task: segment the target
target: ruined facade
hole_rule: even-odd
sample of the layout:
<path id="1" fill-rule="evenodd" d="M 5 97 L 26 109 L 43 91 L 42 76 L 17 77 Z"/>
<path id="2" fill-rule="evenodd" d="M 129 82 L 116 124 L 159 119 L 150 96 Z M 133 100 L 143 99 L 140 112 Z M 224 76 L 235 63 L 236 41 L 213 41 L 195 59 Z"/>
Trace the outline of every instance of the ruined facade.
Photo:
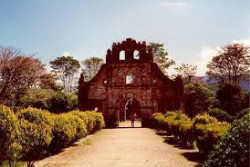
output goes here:
<path id="1" fill-rule="evenodd" d="M 179 109 L 183 107 L 183 86 L 182 79 L 178 77 L 174 80 L 170 79 L 162 73 L 157 64 L 153 62 L 153 54 L 151 49 L 148 49 L 145 42 L 137 42 L 134 40 L 129 38 L 119 43 L 113 43 L 112 48 L 107 51 L 106 60 L 106 64 L 103 64 L 97 74 L 92 80 L 85 82 L 82 75 L 79 81 L 79 108 L 82 110 L 91 110 L 98 109 L 98 111 L 102 112 L 106 120 L 110 120 L 123 121 L 129 114 L 128 106 L 133 104 L 133 112 L 136 112 L 142 119 L 142 126 L 146 126 L 148 120 L 154 112 L 164 112 L 167 110 Z"/>

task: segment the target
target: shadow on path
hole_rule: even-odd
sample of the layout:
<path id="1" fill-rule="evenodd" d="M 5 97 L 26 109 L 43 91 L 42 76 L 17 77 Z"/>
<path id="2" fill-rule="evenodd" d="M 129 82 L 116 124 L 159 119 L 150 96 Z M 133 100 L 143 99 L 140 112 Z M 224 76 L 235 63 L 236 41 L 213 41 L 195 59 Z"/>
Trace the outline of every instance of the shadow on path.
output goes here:
<path id="1" fill-rule="evenodd" d="M 171 145 L 176 148 L 184 150 L 194 150 L 193 146 L 189 146 L 178 140 L 173 136 L 169 136 L 165 133 L 167 132 L 163 132 L 159 131 L 161 132 L 156 132 L 157 135 L 161 136 L 164 140 L 164 142 L 170 145 Z M 183 153 L 181 153 L 182 157 L 183 155 L 187 160 L 199 163 L 196 167 L 199 167 L 203 166 L 201 164 L 204 160 L 203 156 L 197 151 L 193 152 L 187 151 Z"/>

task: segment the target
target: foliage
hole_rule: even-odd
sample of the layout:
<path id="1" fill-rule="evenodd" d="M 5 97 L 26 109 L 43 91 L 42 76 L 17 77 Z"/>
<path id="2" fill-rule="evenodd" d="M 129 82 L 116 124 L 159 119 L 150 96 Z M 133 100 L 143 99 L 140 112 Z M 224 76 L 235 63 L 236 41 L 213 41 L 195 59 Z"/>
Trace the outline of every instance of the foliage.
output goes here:
<path id="1" fill-rule="evenodd" d="M 175 68 L 176 72 L 177 70 L 178 75 L 182 76 L 184 83 L 185 84 L 187 84 L 191 82 L 191 80 L 194 76 L 197 71 L 197 66 L 195 66 L 187 64 L 181 64 L 180 66 Z"/>
<path id="2" fill-rule="evenodd" d="M 197 115 L 194 119 L 193 127 L 195 139 L 199 150 L 204 156 L 207 156 L 210 152 L 213 147 L 227 131 L 230 127 L 230 124 L 229 124 L 225 122 L 219 122 L 217 119 L 206 114 L 202 114 L 204 115 Z"/>
<path id="3" fill-rule="evenodd" d="M 101 113 L 98 113 L 94 111 L 85 111 L 85 112 L 77 110 L 75 110 L 65 114 L 55 115 L 54 117 L 55 125 L 53 129 L 53 137 L 50 148 L 52 152 L 57 152 L 66 147 L 76 140 L 84 137 L 88 134 L 92 133 L 95 131 L 99 130 L 104 127 L 104 119 Z"/>
<path id="4" fill-rule="evenodd" d="M 45 109 L 56 113 L 68 111 L 74 109 L 77 105 L 77 97 L 76 95 L 72 93 L 68 93 L 59 91 L 56 91 L 44 89 L 33 88 L 28 91 L 27 94 L 22 97 L 20 101 L 21 101 L 21 105 L 24 107 L 28 107 L 29 106 L 37 108 Z"/>
<path id="5" fill-rule="evenodd" d="M 51 107 L 50 99 L 52 98 L 54 91 L 45 89 L 33 88 L 32 88 L 20 99 L 20 103 L 22 107 L 32 107 L 44 109 L 50 109 Z"/>
<path id="6" fill-rule="evenodd" d="M 53 132 L 53 138 L 50 145 L 50 151 L 53 152 L 57 152 L 71 144 L 72 142 L 76 140 L 77 128 L 75 123 L 74 121 L 79 117 L 69 114 L 63 114 L 59 115 L 56 115 L 54 116 L 54 120 L 55 124 L 52 132 Z"/>
<path id="7" fill-rule="evenodd" d="M 56 82 L 56 76 L 54 74 L 50 73 L 45 73 L 41 75 L 40 78 L 39 87 L 42 89 L 52 89 L 50 90 L 58 91 L 62 90 L 62 87 L 58 84 Z"/>
<path id="8" fill-rule="evenodd" d="M 159 67 L 163 73 L 167 74 L 167 71 L 166 71 L 170 66 L 175 64 L 174 60 L 170 59 L 168 55 L 167 51 L 165 51 L 164 44 L 156 43 L 149 43 L 148 48 L 153 50 L 152 51 L 154 56 L 154 62 L 158 64 Z"/>
<path id="9" fill-rule="evenodd" d="M 250 113 L 250 108 L 246 108 L 242 110 L 237 116 L 238 120 L 239 119 Z"/>
<path id="10" fill-rule="evenodd" d="M 185 101 L 185 110 L 187 114 L 191 117 L 193 117 L 199 113 L 199 112 L 203 112 L 208 111 L 208 109 L 210 105 L 212 102 L 211 100 L 213 96 L 211 90 L 207 87 L 203 85 L 200 83 L 191 83 L 186 85 L 185 85 L 184 89 Z"/>
<path id="11" fill-rule="evenodd" d="M 96 57 L 91 57 L 89 58 L 88 58 L 82 61 L 83 68 L 82 69 L 84 76 L 85 80 L 88 81 L 92 79 L 98 72 L 100 68 L 104 61 L 103 60 L 103 59 Z"/>
<path id="12" fill-rule="evenodd" d="M 217 56 L 213 57 L 212 61 L 206 67 L 210 70 L 206 72 L 210 78 L 214 78 L 224 82 L 226 81 L 233 82 L 233 81 L 238 83 L 242 79 L 246 79 L 248 75 L 249 71 L 250 60 L 249 53 L 249 47 L 245 46 L 242 44 L 230 44 L 221 48 L 220 52 Z"/>
<path id="13" fill-rule="evenodd" d="M 29 166 L 33 166 L 32 165 L 36 159 L 37 160 L 49 155 L 49 151 L 48 149 L 53 136 L 52 135 L 53 121 L 51 118 L 51 114 L 47 111 L 29 107 L 30 108 L 23 109 L 18 112 L 17 115 L 20 120 L 20 124 L 21 128 L 22 136 L 21 144 L 23 149 L 22 150 L 22 158 L 28 161 L 29 161 Z"/>
<path id="14" fill-rule="evenodd" d="M 232 122 L 234 118 L 226 112 L 225 111 L 218 108 L 212 108 L 214 109 L 210 109 L 208 112 L 209 115 L 216 118 L 217 120 L 221 121 L 225 121 L 230 123 Z"/>
<path id="15" fill-rule="evenodd" d="M 225 83 L 221 83 L 217 92 L 216 93 L 217 98 L 220 102 L 220 108 L 224 110 L 230 114 L 231 115 L 237 115 L 237 113 L 243 109 L 242 104 L 242 100 L 244 97 L 240 87 L 237 83 L 227 82 Z"/>
<path id="16" fill-rule="evenodd" d="M 219 166 L 242 167 L 248 167 L 249 165 L 249 137 L 250 133 L 249 128 L 249 118 L 250 114 L 249 113 L 240 119 L 233 122 L 232 127 L 228 132 L 218 143 L 211 152 L 212 153 L 208 156 L 208 160 L 205 162 L 204 166 L 209 167 Z"/>
<path id="17" fill-rule="evenodd" d="M 185 115 L 182 111 L 169 111 L 171 112 L 167 112 L 165 115 L 167 126 L 168 127 L 167 130 L 172 134 L 178 139 L 179 139 L 184 143 L 190 145 L 192 145 L 194 140 L 192 128 L 192 120 Z"/>
<path id="18" fill-rule="evenodd" d="M 50 109 L 52 112 L 59 113 L 68 111 L 73 109 L 77 107 L 78 101 L 77 97 L 74 93 L 60 92 L 61 91 L 54 93 L 53 94 L 50 100 L 51 107 Z"/>
<path id="19" fill-rule="evenodd" d="M 21 139 L 21 135 L 19 123 L 17 118 L 13 112 L 10 108 L 2 105 L 0 105 L 0 166 L 4 160 L 8 160 L 9 164 L 11 165 L 13 161 L 14 161 L 19 158 L 21 150 L 22 147 L 21 147 L 20 143 Z"/>
<path id="20" fill-rule="evenodd" d="M 12 162 L 16 160 L 23 160 L 28 161 L 28 165 L 29 167 L 33 166 L 35 161 L 39 159 L 43 158 L 51 154 L 51 153 L 55 153 L 68 146 L 75 141 L 84 137 L 88 134 L 99 130 L 105 126 L 104 121 L 102 114 L 94 111 L 88 111 L 84 112 L 77 110 L 70 112 L 58 115 L 56 114 L 52 114 L 46 110 L 43 110 L 30 107 L 18 111 L 16 116 L 10 108 L 4 106 L 0 106 L 0 165 L 8 161 L 11 166 Z"/>
<path id="21" fill-rule="evenodd" d="M 26 91 L 38 81 L 41 75 L 44 70 L 44 67 L 40 61 L 40 60 L 34 58 L 30 56 L 27 56 L 21 53 L 18 49 L 10 47 L 0 47 L 0 104 L 5 104 L 10 106 L 14 106 L 18 104 L 20 96 L 21 96 L 26 93 Z"/>
<path id="22" fill-rule="evenodd" d="M 165 117 L 162 113 L 158 112 L 153 114 L 151 120 L 152 118 L 152 123 L 153 127 L 159 130 L 167 130 L 166 118 Z"/>
<path id="23" fill-rule="evenodd" d="M 74 81 L 75 74 L 77 73 L 80 68 L 80 64 L 77 60 L 70 56 L 60 56 L 62 57 L 58 57 L 54 60 L 49 63 L 53 66 L 51 66 L 54 70 L 54 71 L 58 78 L 62 81 L 64 90 L 67 92 L 72 92 L 73 90 L 74 84 L 73 80 Z"/>

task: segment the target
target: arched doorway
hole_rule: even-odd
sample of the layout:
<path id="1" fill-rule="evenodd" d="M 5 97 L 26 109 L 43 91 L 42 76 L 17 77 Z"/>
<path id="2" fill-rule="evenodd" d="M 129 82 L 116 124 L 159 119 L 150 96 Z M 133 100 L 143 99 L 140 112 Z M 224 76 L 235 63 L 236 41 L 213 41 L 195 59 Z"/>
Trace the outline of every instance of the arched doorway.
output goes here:
<path id="1" fill-rule="evenodd" d="M 138 100 L 134 97 L 129 97 L 131 98 L 126 98 L 125 102 L 123 106 L 123 110 L 120 110 L 120 117 L 121 122 L 119 123 L 119 127 L 131 127 L 131 123 L 130 121 L 131 115 L 135 113 L 136 115 L 135 127 L 141 127 L 141 106 Z"/>
<path id="2" fill-rule="evenodd" d="M 135 113 L 139 119 L 140 117 L 141 119 L 141 113 L 140 108 L 141 108 L 139 103 L 138 100 L 137 100 L 133 97 L 129 99 L 128 99 L 125 105 L 124 113 L 125 117 L 123 117 L 127 120 L 129 120 L 132 113 L 133 114 Z"/>

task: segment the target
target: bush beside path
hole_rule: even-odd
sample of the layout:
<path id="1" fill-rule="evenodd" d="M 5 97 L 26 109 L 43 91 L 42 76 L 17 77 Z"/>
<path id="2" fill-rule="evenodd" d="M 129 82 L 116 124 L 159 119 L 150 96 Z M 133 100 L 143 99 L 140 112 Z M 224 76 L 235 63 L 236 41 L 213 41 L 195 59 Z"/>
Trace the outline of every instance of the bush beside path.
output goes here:
<path id="1" fill-rule="evenodd" d="M 197 155 L 198 150 L 181 149 L 165 143 L 165 136 L 157 135 L 155 130 L 150 129 L 146 128 L 119 128 L 115 129 L 104 129 L 79 141 L 76 145 L 68 148 L 59 154 L 47 158 L 41 161 L 39 161 L 34 165 L 37 167 L 84 167 L 149 167 L 189 167 L 198 165 L 199 164 L 193 161 L 189 161 L 184 155 Z"/>

